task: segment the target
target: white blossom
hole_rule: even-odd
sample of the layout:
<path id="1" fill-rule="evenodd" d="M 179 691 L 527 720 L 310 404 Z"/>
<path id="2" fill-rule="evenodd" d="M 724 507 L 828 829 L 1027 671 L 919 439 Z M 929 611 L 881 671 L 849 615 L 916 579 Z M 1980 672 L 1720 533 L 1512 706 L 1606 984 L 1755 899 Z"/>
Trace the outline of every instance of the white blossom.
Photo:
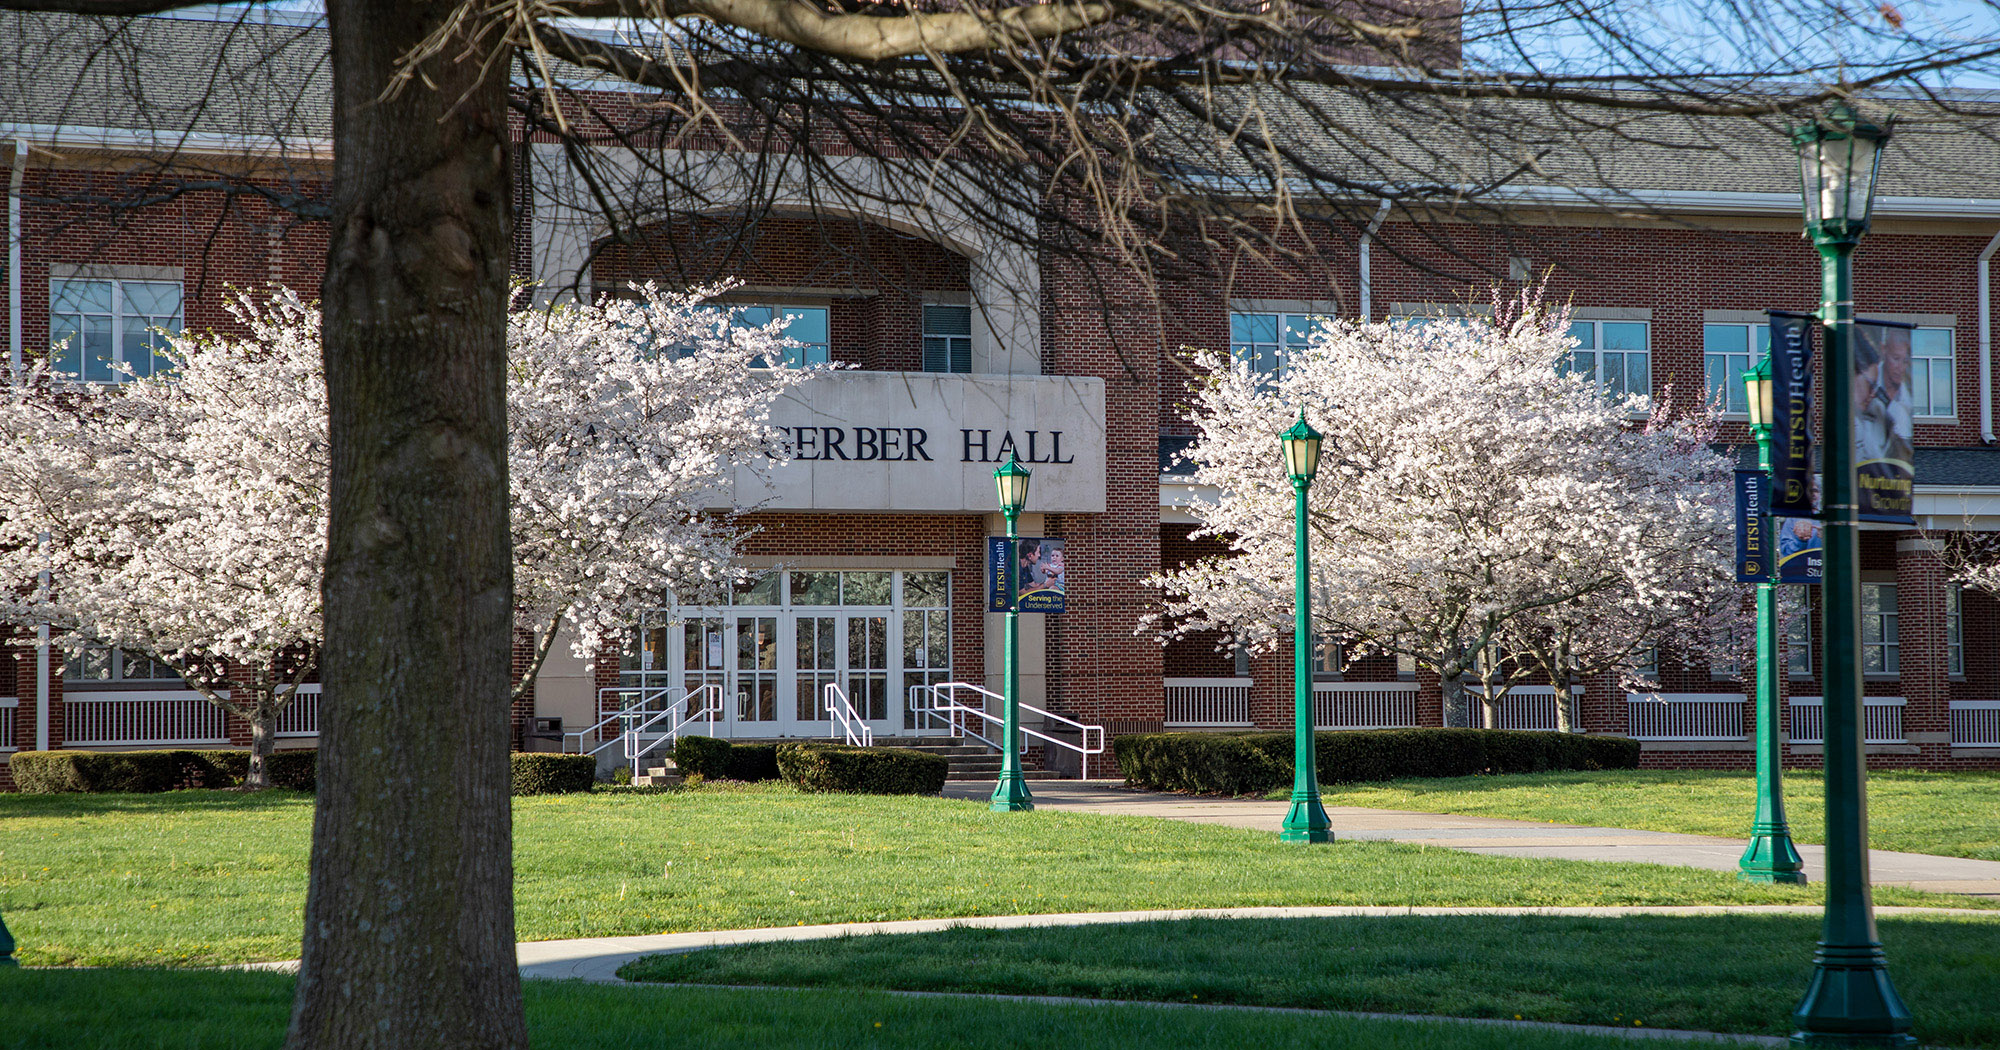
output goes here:
<path id="1" fill-rule="evenodd" d="M 1611 398 L 1565 368 L 1567 315 L 1523 300 L 1495 306 L 1494 317 L 1424 323 L 1326 322 L 1276 380 L 1252 375 L 1222 354 L 1200 353 L 1197 367 L 1209 376 L 1192 405 L 1201 436 L 1187 454 L 1198 483 L 1220 494 L 1193 507 L 1203 534 L 1226 541 L 1230 553 L 1157 576 L 1168 597 L 1153 625 L 1170 634 L 1222 629 L 1233 643 L 1268 648 L 1290 631 L 1293 615 L 1294 493 L 1284 473 L 1277 436 L 1302 413 L 1326 438 L 1319 473 L 1308 494 L 1313 630 L 1352 643 L 1349 651 L 1403 653 L 1443 678 L 1448 713 L 1463 712 L 1463 682 L 1483 652 L 1495 692 L 1528 674 L 1522 646 L 1551 627 L 1618 624 L 1590 638 L 1630 635 L 1625 626 L 1707 615 L 1734 595 L 1727 582 L 1727 462 L 1707 448 L 1701 419 L 1631 421 L 1651 408 L 1644 397 Z"/>
<path id="2" fill-rule="evenodd" d="M 317 306 L 279 288 L 262 302 L 240 294 L 229 304 L 243 335 L 170 337 L 170 370 L 112 387 L 65 382 L 37 369 L 0 401 L 0 620 L 26 626 L 46 622 L 66 651 L 106 644 L 168 664 L 209 700 L 253 723 L 252 785 L 261 785 L 277 717 L 318 659 L 328 498 L 327 409 Z M 756 470 L 786 454 L 765 419 L 776 395 L 822 371 L 752 367 L 782 358 L 784 321 L 747 329 L 707 301 L 719 288 L 672 295 L 647 286 L 638 298 L 515 313 L 509 323 L 509 464 L 518 623 L 539 633 L 536 670 L 561 617 L 576 623 L 579 653 L 589 655 L 671 591 L 699 592 L 729 582 L 738 531 L 728 514 L 709 513 L 741 467 Z M 37 586 L 45 569 L 54 586 Z"/>

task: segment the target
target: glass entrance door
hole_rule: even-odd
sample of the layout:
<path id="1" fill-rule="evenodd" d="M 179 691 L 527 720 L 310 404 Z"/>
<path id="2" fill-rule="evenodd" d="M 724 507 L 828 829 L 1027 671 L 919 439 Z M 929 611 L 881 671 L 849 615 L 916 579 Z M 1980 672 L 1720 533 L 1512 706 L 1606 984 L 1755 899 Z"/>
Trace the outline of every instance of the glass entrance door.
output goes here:
<path id="1" fill-rule="evenodd" d="M 918 729 L 906 715 L 905 686 L 950 679 L 949 573 L 945 571 L 829 570 L 770 573 L 738 588 L 727 606 L 661 610 L 647 615 L 627 653 L 626 673 L 667 667 L 675 685 L 693 691 L 709 685 L 719 686 L 724 706 L 715 731 L 730 737 L 828 737 L 834 726 L 825 705 L 825 687 L 837 684 L 879 737 Z M 708 732 L 706 721 L 687 726 L 686 732 Z"/>

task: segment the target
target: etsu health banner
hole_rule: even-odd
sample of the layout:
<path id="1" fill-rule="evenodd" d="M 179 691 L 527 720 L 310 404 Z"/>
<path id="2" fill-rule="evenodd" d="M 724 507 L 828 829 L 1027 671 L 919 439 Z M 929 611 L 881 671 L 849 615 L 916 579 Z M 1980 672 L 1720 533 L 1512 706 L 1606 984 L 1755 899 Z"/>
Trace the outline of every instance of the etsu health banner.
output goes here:
<path id="1" fill-rule="evenodd" d="M 1858 517 L 1871 521 L 1913 524 L 1913 401 L 1910 383 L 1912 324 L 1856 319 L 1855 326 L 1853 406 Z"/>
<path id="2" fill-rule="evenodd" d="M 1813 479 L 1811 421 L 1812 332 L 1817 323 L 1814 316 L 1770 309 L 1770 346 L 1772 383 L 1773 475 L 1775 483 L 1770 509 L 1773 514 L 1807 516 L 1818 514 L 1812 490 Z"/>
<path id="3" fill-rule="evenodd" d="M 1063 539 L 1042 537 L 1023 537 L 1013 540 L 1002 537 L 989 537 L 988 562 L 989 612 L 1007 612 L 1011 603 L 1018 601 L 1017 611 L 1025 613 L 1062 613 L 1065 607 L 1066 577 Z"/>
<path id="4" fill-rule="evenodd" d="M 1761 471 L 1739 470 L 1735 472 L 1736 516 L 1736 581 L 1746 583 L 1772 582 L 1774 563 L 1765 526 L 1769 489 L 1767 476 Z"/>

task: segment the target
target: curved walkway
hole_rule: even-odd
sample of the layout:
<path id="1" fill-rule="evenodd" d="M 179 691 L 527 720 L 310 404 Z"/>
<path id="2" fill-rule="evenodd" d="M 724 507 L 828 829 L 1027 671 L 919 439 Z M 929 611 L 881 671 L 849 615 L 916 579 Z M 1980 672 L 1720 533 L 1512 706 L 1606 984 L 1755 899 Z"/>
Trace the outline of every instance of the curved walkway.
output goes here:
<path id="1" fill-rule="evenodd" d="M 1746 843 L 1743 839 L 1466 816 L 1332 806 L 1327 808 L 1335 838 L 1396 841 L 1507 856 L 1598 861 L 1626 861 L 1736 871 Z M 1030 785 L 1038 809 L 1145 816 L 1276 832 L 1288 808 L 1288 802 L 1199 797 L 1134 790 L 1112 781 L 1038 781 Z M 1875 885 L 1979 896 L 2000 901 L 2000 862 L 1871 849 L 1869 856 L 1870 880 Z M 993 782 L 947 783 L 946 797 L 973 799 L 991 797 Z M 1823 846 L 1798 844 L 1808 878 L 1816 882 L 1824 868 Z"/>
<path id="2" fill-rule="evenodd" d="M 550 941 L 522 942 L 516 948 L 523 978 L 570 979 L 619 984 L 625 983 L 615 972 L 627 963 L 648 955 L 681 953 L 722 946 L 824 939 L 875 934 L 925 933 L 965 927 L 998 929 L 1081 926 L 1199 918 L 1308 918 L 1428 915 L 1523 915 L 1582 916 L 1762 914 L 1819 914 L 1818 906 L 1697 906 L 1459 907 L 1324 906 L 1320 907 L 1255 907 L 966 917 L 835 924 Z M 1878 915 L 1969 915 L 1992 917 L 1997 913 L 1982 910 L 1893 907 L 1875 909 Z"/>
<path id="3" fill-rule="evenodd" d="M 615 973 L 624 964 L 647 955 L 694 951 L 717 946 L 833 938 L 856 935 L 934 932 L 957 927 L 996 928 L 1059 927 L 1197 918 L 1312 918 L 1362 916 L 1474 914 L 1580 916 L 1820 913 L 1817 906 L 1562 907 L 1539 908 L 1265 907 L 966 917 L 520 943 L 516 948 L 523 978 L 626 984 Z M 1332 806 L 1328 811 L 1337 837 L 1388 840 L 1511 856 L 1652 863 L 1735 871 L 1742 840 L 1620 829 Z M 1043 782 L 1033 785 L 1037 808 L 1151 817 L 1275 831 L 1289 805 L 1284 802 L 1211 799 L 1136 791 L 1111 782 Z M 1538 1022 L 1267 1007 L 957 993 L 889 991 L 898 996 L 965 998 L 1078 1006 L 1141 1006 L 1160 1009 L 1303 1014 L 1430 1024 L 1494 1025 L 1595 1035 L 1775 1047 L 1787 1044 L 1783 1038 L 1710 1032 L 1580 1026 Z M 1871 880 L 1876 884 L 2000 898 L 2000 863 L 1871 850 Z M 1995 915 L 1987 910 L 1888 907 L 1875 909 L 1878 915 L 1919 914 Z M 974 799 L 990 797 L 992 784 L 947 784 L 947 796 Z M 1810 875 L 1823 865 L 1824 850 L 1816 846 L 1799 846 Z"/>

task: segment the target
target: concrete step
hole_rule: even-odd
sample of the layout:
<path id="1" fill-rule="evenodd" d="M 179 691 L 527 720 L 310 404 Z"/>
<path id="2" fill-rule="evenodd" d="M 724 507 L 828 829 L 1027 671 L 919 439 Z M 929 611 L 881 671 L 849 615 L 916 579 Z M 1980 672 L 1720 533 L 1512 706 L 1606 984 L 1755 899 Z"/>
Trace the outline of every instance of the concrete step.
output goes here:
<path id="1" fill-rule="evenodd" d="M 998 768 L 988 771 L 964 771 L 954 770 L 947 775 L 947 782 L 990 782 L 997 781 Z M 1028 769 L 1023 771 L 1023 779 L 1027 781 L 1053 781 L 1063 779 L 1059 773 L 1043 770 Z"/>

